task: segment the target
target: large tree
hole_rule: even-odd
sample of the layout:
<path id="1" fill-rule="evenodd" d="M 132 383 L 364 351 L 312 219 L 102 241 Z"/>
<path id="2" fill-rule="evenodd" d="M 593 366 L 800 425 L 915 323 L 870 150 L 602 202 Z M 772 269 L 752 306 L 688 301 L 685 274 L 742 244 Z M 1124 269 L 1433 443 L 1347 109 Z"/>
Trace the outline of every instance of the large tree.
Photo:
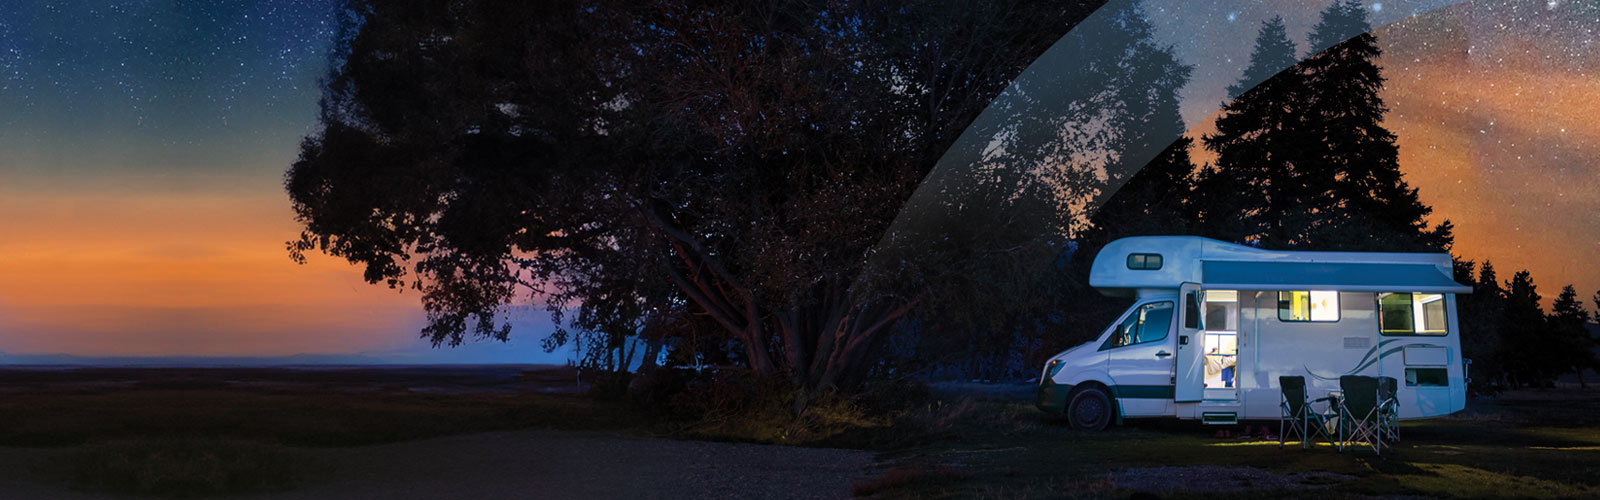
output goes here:
<path id="1" fill-rule="evenodd" d="M 1155 192 L 1184 189 L 1186 174 L 1192 170 L 1185 142 L 1152 161 L 1144 156 L 1158 151 L 1184 131 L 1178 108 L 1178 90 L 1186 83 L 1191 68 L 1179 63 L 1172 49 L 1159 43 L 1139 1 L 1110 2 L 1025 73 L 991 109 L 1003 110 L 994 130 L 981 130 L 965 145 L 980 145 L 985 153 L 964 158 L 959 150 L 940 160 L 957 175 L 936 175 L 921 188 L 927 197 L 915 199 L 900 226 L 924 255 L 940 255 L 939 272 L 928 274 L 931 290 L 916 322 L 916 361 L 936 374 L 976 378 L 1031 376 L 1046 357 L 1081 339 L 1071 333 L 1083 323 L 1072 315 L 1090 309 L 1081 296 L 1098 294 L 1070 276 L 1066 257 L 1093 256 L 1085 244 L 1097 234 L 1126 230 L 1128 224 L 1162 225 L 1181 209 L 1181 202 Z M 1101 231 L 1084 227 L 1094 197 L 1131 176 L 1131 180 L 1096 213 L 1126 214 Z"/>
<path id="2" fill-rule="evenodd" d="M 1310 228 L 1309 239 L 1319 246 L 1336 249 L 1434 251 L 1448 250 L 1453 238 L 1449 220 L 1429 229 L 1426 219 L 1433 209 L 1420 201 L 1417 189 L 1409 186 L 1400 170 L 1395 135 L 1383 126 L 1383 119 L 1388 110 L 1380 95 L 1385 79 L 1377 62 L 1382 53 L 1367 17 L 1369 11 L 1360 0 L 1339 0 L 1325 10 L 1309 41 L 1316 53 L 1301 63 L 1306 79 L 1308 132 L 1317 140 L 1304 143 L 1316 146 L 1306 170 L 1315 209 L 1331 215 Z"/>
<path id="3" fill-rule="evenodd" d="M 1524 270 L 1516 273 L 1507 285 L 1506 306 L 1501 330 L 1505 338 L 1503 352 L 1506 370 L 1513 386 L 1544 385 L 1552 380 L 1556 371 L 1551 364 L 1559 356 L 1553 356 L 1551 339 L 1540 296 L 1529 272 Z"/>
<path id="4" fill-rule="evenodd" d="M 1588 329 L 1590 314 L 1584 308 L 1573 285 L 1566 285 L 1552 304 L 1551 312 L 1547 319 L 1551 359 L 1545 360 L 1557 371 L 1557 375 L 1576 372 L 1580 385 L 1587 386 L 1582 376 L 1585 370 L 1600 369 L 1600 362 L 1594 350 L 1595 346 Z"/>
<path id="5" fill-rule="evenodd" d="M 1497 386 L 1504 377 L 1503 362 L 1504 358 L 1502 329 L 1506 306 L 1506 292 L 1498 278 L 1492 262 L 1486 259 L 1480 266 L 1471 261 L 1455 261 L 1455 277 L 1458 282 L 1472 284 L 1473 292 L 1457 296 L 1462 354 L 1464 358 L 1471 359 L 1472 378 L 1480 382 L 1474 386 L 1478 388 Z"/>
<path id="6" fill-rule="evenodd" d="M 1453 238 L 1448 220 L 1430 229 L 1425 220 L 1431 209 L 1420 201 L 1399 170 L 1395 136 L 1381 125 L 1387 109 L 1379 94 L 1384 80 L 1376 60 L 1382 54 L 1360 1 L 1339 0 L 1324 11 L 1311 36 L 1313 56 L 1241 93 L 1224 106 L 1215 133 L 1205 137 L 1206 146 L 1219 155 L 1215 166 L 1203 174 L 1197 192 L 1202 201 L 1196 205 L 1205 230 L 1220 237 L 1278 248 L 1436 251 L 1447 250 Z M 1236 93 L 1293 54 L 1280 21 L 1264 24 L 1245 77 L 1231 91 Z"/>
<path id="7" fill-rule="evenodd" d="M 1089 2 L 1043 5 L 1026 2 L 658 2 L 578 1 L 507 3 L 469 0 L 418 3 L 353 0 L 347 8 L 359 24 L 326 82 L 321 131 L 307 138 L 285 181 L 305 233 L 289 245 L 296 258 L 315 249 L 365 265 L 367 280 L 420 289 L 431 322 L 422 333 L 437 343 L 459 343 L 467 335 L 505 338 L 510 332 L 502 313 L 513 304 L 542 302 L 564 312 L 574 335 L 601 335 L 608 349 L 639 331 L 669 331 L 688 325 L 714 325 L 741 362 L 760 374 L 781 375 L 807 391 L 849 385 L 863 376 L 886 329 L 918 304 L 926 290 L 915 268 L 873 257 L 899 207 L 956 136 L 1015 75 L 1094 7 Z"/>
<path id="8" fill-rule="evenodd" d="M 1240 81 L 1229 89 L 1231 100 L 1225 103 L 1216 122 L 1216 132 L 1203 138 L 1206 147 L 1217 154 L 1216 164 L 1200 174 L 1196 191 L 1196 210 L 1205 232 L 1220 239 L 1255 243 L 1273 247 L 1291 246 L 1299 241 L 1299 229 L 1310 223 L 1312 201 L 1304 188 L 1306 144 L 1300 144 L 1308 139 L 1306 117 L 1301 110 L 1306 99 L 1305 74 L 1297 67 L 1279 72 L 1286 62 L 1298 60 L 1280 19 L 1274 18 L 1264 23 L 1258 34 L 1250 60 Z"/>

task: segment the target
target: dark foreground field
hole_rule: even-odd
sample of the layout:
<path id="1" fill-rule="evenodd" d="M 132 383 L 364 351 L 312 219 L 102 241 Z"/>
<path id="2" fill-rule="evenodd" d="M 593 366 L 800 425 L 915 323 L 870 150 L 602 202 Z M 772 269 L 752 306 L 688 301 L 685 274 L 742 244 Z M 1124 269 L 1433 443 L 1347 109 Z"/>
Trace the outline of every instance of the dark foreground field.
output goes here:
<path id="1" fill-rule="evenodd" d="M 766 426 L 709 426 L 656 415 L 637 406 L 596 401 L 576 394 L 576 374 L 558 367 L 498 366 L 360 369 L 0 369 L 0 497 L 188 496 L 425 498 L 452 496 L 487 498 L 825 498 L 855 495 L 883 498 L 1123 498 L 1142 492 L 1166 497 L 1275 498 L 1350 498 L 1404 496 L 1552 498 L 1600 496 L 1600 391 L 1571 389 L 1516 392 L 1471 403 L 1463 415 L 1404 425 L 1402 444 L 1378 457 L 1369 452 L 1277 447 L 1276 441 L 1218 437 L 1215 428 L 1159 423 L 1135 423 L 1100 434 L 1081 434 L 1026 404 L 1027 387 L 944 386 L 925 404 L 822 433 L 752 432 Z M 777 441 L 806 447 L 685 440 Z"/>

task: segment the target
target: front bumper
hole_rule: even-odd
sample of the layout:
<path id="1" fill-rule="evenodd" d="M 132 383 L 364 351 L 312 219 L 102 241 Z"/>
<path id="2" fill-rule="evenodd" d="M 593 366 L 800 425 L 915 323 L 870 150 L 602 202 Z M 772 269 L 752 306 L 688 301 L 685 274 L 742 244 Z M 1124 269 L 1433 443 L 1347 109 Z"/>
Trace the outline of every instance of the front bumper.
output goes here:
<path id="1" fill-rule="evenodd" d="M 1038 387 L 1036 405 L 1040 410 L 1051 413 L 1062 413 L 1066 412 L 1067 398 L 1073 386 L 1057 384 L 1046 378 Z"/>

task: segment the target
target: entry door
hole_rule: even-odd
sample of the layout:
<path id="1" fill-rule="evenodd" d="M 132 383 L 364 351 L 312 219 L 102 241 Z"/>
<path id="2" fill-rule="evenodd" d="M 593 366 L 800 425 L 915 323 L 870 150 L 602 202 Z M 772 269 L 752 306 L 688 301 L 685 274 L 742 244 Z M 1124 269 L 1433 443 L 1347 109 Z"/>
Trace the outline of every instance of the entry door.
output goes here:
<path id="1" fill-rule="evenodd" d="M 1108 369 L 1122 414 L 1129 416 L 1152 416 L 1171 414 L 1173 357 L 1175 338 L 1172 334 L 1175 317 L 1176 300 L 1163 299 L 1138 305 L 1121 323 L 1106 344 Z"/>
<path id="2" fill-rule="evenodd" d="M 1176 402 L 1198 402 L 1204 399 L 1204 352 L 1203 295 L 1196 283 L 1185 283 L 1180 287 L 1181 317 L 1177 324 L 1176 358 L 1174 388 Z"/>

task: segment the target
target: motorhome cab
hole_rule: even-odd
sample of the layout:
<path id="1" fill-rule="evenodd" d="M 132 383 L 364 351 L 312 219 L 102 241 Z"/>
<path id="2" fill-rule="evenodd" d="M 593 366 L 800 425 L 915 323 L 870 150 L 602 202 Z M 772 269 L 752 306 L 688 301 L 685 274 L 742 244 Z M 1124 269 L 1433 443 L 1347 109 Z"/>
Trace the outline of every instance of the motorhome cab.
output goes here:
<path id="1" fill-rule="evenodd" d="M 1398 379 L 1399 417 L 1405 419 L 1436 417 L 1461 410 L 1465 402 L 1465 367 L 1461 357 L 1455 293 L 1470 293 L 1471 288 L 1454 282 L 1449 254 L 1270 251 L 1187 235 L 1119 238 L 1103 248 L 1093 262 L 1089 283 L 1106 295 L 1136 298 L 1136 302 L 1093 341 L 1062 352 L 1047 361 L 1038 392 L 1038 406 L 1048 412 L 1065 412 L 1075 427 L 1097 430 L 1120 418 L 1173 417 L 1228 425 L 1243 419 L 1279 419 L 1279 375 L 1302 375 L 1313 398 L 1338 390 L 1340 375 L 1390 376 Z"/>

